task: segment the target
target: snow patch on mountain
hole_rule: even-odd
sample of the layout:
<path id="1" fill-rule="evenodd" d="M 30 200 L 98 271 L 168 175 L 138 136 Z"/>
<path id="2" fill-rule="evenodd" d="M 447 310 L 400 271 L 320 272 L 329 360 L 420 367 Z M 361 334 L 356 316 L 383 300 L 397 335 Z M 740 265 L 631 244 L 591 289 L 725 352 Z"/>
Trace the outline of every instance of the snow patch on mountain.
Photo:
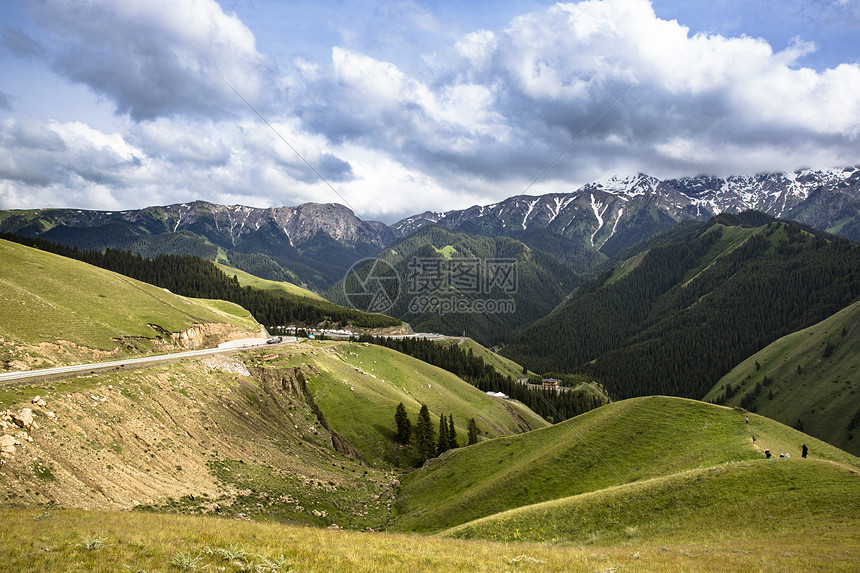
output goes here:
<path id="1" fill-rule="evenodd" d="M 523 230 L 527 230 L 527 220 L 534 210 L 535 205 L 539 202 L 539 199 L 535 199 L 535 200 L 528 204 L 528 208 L 522 222 L 522 226 Z"/>
<path id="2" fill-rule="evenodd" d="M 604 205 L 595 200 L 593 192 L 591 195 L 591 207 L 598 222 L 597 228 L 595 229 L 590 238 L 591 246 L 595 245 L 594 239 L 598 232 L 602 229 L 604 222 L 602 215 L 605 213 L 608 203 Z"/>

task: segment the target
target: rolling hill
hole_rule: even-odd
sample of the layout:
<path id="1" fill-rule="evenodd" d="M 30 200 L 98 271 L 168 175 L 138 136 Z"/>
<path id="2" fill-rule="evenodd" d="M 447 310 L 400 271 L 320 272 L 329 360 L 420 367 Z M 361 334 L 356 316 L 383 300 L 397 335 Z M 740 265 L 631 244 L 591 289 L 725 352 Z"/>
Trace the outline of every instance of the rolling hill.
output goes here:
<path id="1" fill-rule="evenodd" d="M 162 352 L 168 349 L 213 344 L 229 339 L 261 336 L 261 326 L 240 306 L 222 301 L 194 299 L 179 296 L 157 287 L 77 261 L 0 239 L 0 265 L 4 269 L 0 279 L 0 353 L 0 367 L 6 370 L 25 369 L 43 366 L 84 362 L 88 358 L 144 353 Z"/>
<path id="2" fill-rule="evenodd" d="M 240 285 L 245 286 L 249 286 L 258 289 L 267 289 L 285 292 L 290 295 L 300 296 L 314 299 L 320 301 L 326 300 L 319 295 L 307 289 L 286 281 L 279 281 L 264 279 L 242 270 L 219 262 L 216 262 L 217 266 L 228 276 L 236 276 Z"/>
<path id="3" fill-rule="evenodd" d="M 767 417 L 798 428 L 807 433 L 856 455 L 860 455 L 860 440 L 855 440 L 856 429 L 860 422 L 860 400 L 857 395 L 860 366 L 860 332 L 856 329 L 860 320 L 860 303 L 855 303 L 819 323 L 781 338 L 742 362 L 720 380 L 703 399 L 733 406 L 744 406 Z"/>
<path id="4" fill-rule="evenodd" d="M 470 351 L 476 356 L 481 358 L 486 364 L 490 364 L 493 368 L 503 376 L 509 377 L 515 380 L 520 377 L 524 376 L 523 367 L 509 359 L 504 357 L 482 345 L 470 338 L 467 337 L 462 339 L 444 339 L 436 342 L 441 345 L 456 344 L 464 350 Z"/>
<path id="5" fill-rule="evenodd" d="M 1 238 L 81 261 L 140 280 L 185 296 L 226 300 L 240 305 L 274 333 L 285 334 L 289 326 L 346 326 L 371 329 L 403 326 L 399 320 L 379 314 L 368 313 L 334 304 L 290 283 L 260 279 L 242 271 L 237 272 L 231 278 L 223 271 L 225 267 L 194 255 L 158 255 L 151 259 L 110 248 L 104 251 L 84 250 L 40 239 L 5 233 L 0 233 Z M 243 274 L 244 282 L 257 285 L 242 286 L 238 278 L 239 272 Z"/>
<path id="6" fill-rule="evenodd" d="M 519 508 L 473 521 L 442 532 L 442 536 L 469 539 L 483 539 L 501 542 L 572 543 L 586 545 L 609 545 L 639 543 L 698 543 L 709 544 L 746 539 L 767 543 L 771 538 L 792 536 L 801 527 L 804 536 L 817 537 L 844 535 L 857 525 L 857 513 L 860 509 L 857 493 L 860 482 L 856 468 L 821 460 L 790 459 L 734 462 L 684 472 Z"/>
<path id="7" fill-rule="evenodd" d="M 230 516 L 360 529 L 385 526 L 398 472 L 418 462 L 410 448 L 393 444 L 394 414 L 397 403 L 405 402 L 413 419 L 420 403 L 428 403 L 437 419 L 440 412 L 454 417 L 462 446 L 468 419 L 477 418 L 483 440 L 548 425 L 525 407 L 492 398 L 448 373 L 385 348 L 343 342 L 307 341 L 303 343 L 245 351 L 231 356 L 211 356 L 141 369 L 75 376 L 60 383 L 38 383 L 0 390 L 0 431 L 17 442 L 10 453 L 5 446 L 0 469 L 3 484 L 0 502 L 33 505 L 52 501 L 59 506 L 98 510 L 135 509 Z M 21 429 L 12 422 L 24 407 L 32 410 L 37 425 Z"/>
<path id="8" fill-rule="evenodd" d="M 361 459 L 375 466 L 407 467 L 419 461 L 413 450 L 395 444 L 394 412 L 398 404 L 404 403 L 414 428 L 417 414 L 422 404 L 428 405 L 434 424 L 438 424 L 440 414 L 453 416 L 461 447 L 466 444 L 466 435 L 469 418 L 475 418 L 482 438 L 519 433 L 549 426 L 547 422 L 521 404 L 489 396 L 449 372 L 387 348 L 371 344 L 319 342 L 298 347 L 298 351 L 279 354 L 268 362 L 269 368 L 304 368 L 307 385 L 316 405 L 325 415 L 329 428 L 343 436 L 356 451 Z"/>
<path id="9" fill-rule="evenodd" d="M 615 402 L 551 427 L 518 436 L 497 439 L 446 454 L 403 480 L 390 529 L 400 531 L 438 532 L 481 518 L 526 506 L 701 469 L 720 467 L 724 464 L 762 460 L 764 449 L 799 457 L 802 443 L 808 444 L 812 457 L 850 466 L 856 474 L 860 461 L 854 456 L 767 418 L 751 414 L 748 425 L 742 411 L 679 398 L 648 397 Z M 731 496 L 742 496 L 744 491 L 732 490 Z"/>

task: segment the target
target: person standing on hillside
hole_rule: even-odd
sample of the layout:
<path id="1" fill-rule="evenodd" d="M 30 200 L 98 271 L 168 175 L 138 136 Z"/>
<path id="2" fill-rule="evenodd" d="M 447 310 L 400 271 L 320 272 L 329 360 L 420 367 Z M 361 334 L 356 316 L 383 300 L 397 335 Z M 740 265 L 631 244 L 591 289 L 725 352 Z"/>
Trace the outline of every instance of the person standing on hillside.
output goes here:
<path id="1" fill-rule="evenodd" d="M 765 452 L 766 459 L 770 459 L 771 457 L 771 453 L 769 449 L 766 449 Z"/>
<path id="2" fill-rule="evenodd" d="M 808 453 L 808 449 L 806 444 L 803 444 L 802 449 L 802 458 L 806 458 Z"/>

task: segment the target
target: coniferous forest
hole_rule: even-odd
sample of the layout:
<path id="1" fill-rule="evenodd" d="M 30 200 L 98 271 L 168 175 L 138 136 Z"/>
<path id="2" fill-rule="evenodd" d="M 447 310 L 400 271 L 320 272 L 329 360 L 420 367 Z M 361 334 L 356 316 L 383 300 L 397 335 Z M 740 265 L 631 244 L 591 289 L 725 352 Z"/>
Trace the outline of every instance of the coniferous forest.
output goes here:
<path id="1" fill-rule="evenodd" d="M 606 402 L 592 393 L 575 391 L 557 392 L 553 390 L 532 389 L 501 374 L 479 356 L 475 356 L 471 349 L 465 351 L 455 344 L 439 344 L 428 339 L 362 336 L 358 340 L 388 347 L 451 372 L 484 392 L 501 392 L 522 403 L 547 420 L 553 422 L 560 422 L 602 405 Z M 583 381 L 593 381 L 582 376 Z"/>
<path id="2" fill-rule="evenodd" d="M 313 326 L 323 323 L 371 328 L 385 327 L 400 324 L 399 320 L 384 315 L 366 313 L 327 302 L 278 291 L 242 287 L 235 277 L 229 277 L 212 262 L 193 255 L 170 255 L 162 254 L 149 258 L 116 249 L 96 250 L 81 250 L 36 238 L 0 233 L 1 238 L 81 261 L 151 284 L 167 289 L 176 294 L 195 298 L 220 299 L 236 303 L 247 309 L 258 322 L 268 327 L 287 325 L 300 325 Z"/>
<path id="3" fill-rule="evenodd" d="M 777 338 L 820 321 L 860 298 L 860 245 L 792 223 L 777 221 L 759 213 L 715 217 L 710 222 L 672 230 L 669 240 L 657 241 L 578 288 L 561 308 L 523 330 L 501 353 L 536 371 L 582 372 L 601 380 L 614 399 L 657 394 L 701 398 L 724 373 Z"/>

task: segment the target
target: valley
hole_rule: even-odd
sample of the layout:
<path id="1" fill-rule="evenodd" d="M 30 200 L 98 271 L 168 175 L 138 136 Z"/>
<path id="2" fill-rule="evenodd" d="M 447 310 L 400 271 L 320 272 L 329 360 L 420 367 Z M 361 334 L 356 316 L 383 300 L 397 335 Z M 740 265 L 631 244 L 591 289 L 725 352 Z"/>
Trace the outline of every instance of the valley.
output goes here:
<path id="1" fill-rule="evenodd" d="M 19 242 L 0 241 L 5 305 L 0 317 L 4 372 L 145 357 L 156 362 L 54 374 L 49 378 L 3 382 L 0 388 L 0 511 L 11 526 L 0 543 L 12 569 L 117 570 L 388 570 L 395 565 L 418 571 L 451 567 L 467 570 L 726 570 L 854 570 L 860 554 L 860 466 L 850 425 L 856 416 L 855 378 L 858 250 L 852 242 L 760 214 L 745 213 L 678 225 L 614 259 L 560 258 L 508 236 L 482 237 L 429 224 L 377 254 L 405 275 L 414 255 L 434 260 L 512 258 L 518 264 L 517 316 L 411 317 L 408 324 L 331 303 L 347 304 L 334 289 L 318 292 L 193 257 L 160 258 L 158 263 L 114 253 L 76 255 L 146 277 L 163 268 L 183 269 L 184 281 L 150 284 Z M 201 277 L 192 292 L 222 293 L 256 305 L 258 316 L 292 316 L 291 321 L 262 323 L 236 302 L 176 295 L 193 276 Z M 402 338 L 415 325 L 426 331 L 467 330 L 476 337 Z M 243 339 L 263 340 L 278 331 L 292 334 L 283 343 L 241 347 Z M 241 346 L 211 354 L 169 354 L 180 350 L 211 348 L 233 340 Z M 399 442 L 395 411 L 404 408 L 412 437 Z M 326 328 L 351 328 L 353 340 L 325 340 Z M 527 389 L 543 379 L 570 386 L 568 391 Z M 40 528 L 30 543 L 21 541 L 33 524 Z M 429 431 L 430 453 L 418 446 Z"/>
<path id="2" fill-rule="evenodd" d="M 14 0 L 0 8 L 0 548 L 0 569 L 10 573 L 855 573 L 860 571 L 860 50 L 860 0 L 685 2 L 666 0 L 513 0 L 498 2 L 259 0 Z"/>

